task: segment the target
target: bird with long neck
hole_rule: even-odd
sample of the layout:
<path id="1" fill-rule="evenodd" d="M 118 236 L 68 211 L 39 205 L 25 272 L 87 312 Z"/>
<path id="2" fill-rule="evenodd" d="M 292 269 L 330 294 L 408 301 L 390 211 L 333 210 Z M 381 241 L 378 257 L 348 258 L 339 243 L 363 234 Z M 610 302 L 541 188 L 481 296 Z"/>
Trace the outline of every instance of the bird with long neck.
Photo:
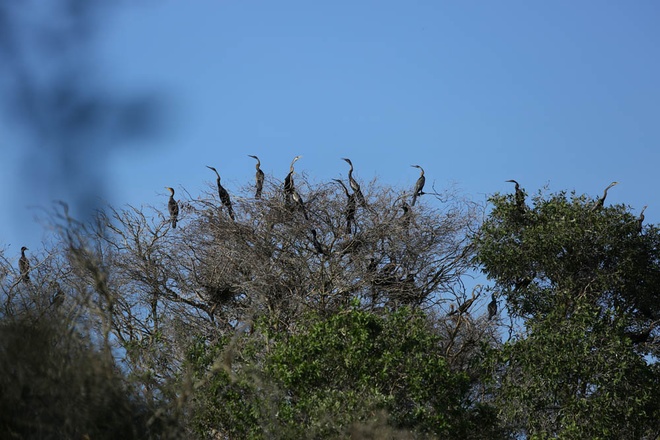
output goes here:
<path id="1" fill-rule="evenodd" d="M 29 284 L 31 283 L 30 276 L 29 278 L 30 265 L 29 261 L 24 252 L 29 249 L 24 246 L 21 249 L 21 256 L 18 262 L 19 270 L 21 277 L 21 279 L 24 283 Z"/>
<path id="2" fill-rule="evenodd" d="M 641 233 L 642 232 L 644 219 L 645 219 L 644 212 L 648 205 L 645 205 L 642 209 L 639 216 L 637 220 L 637 227 L 638 233 Z"/>
<path id="3" fill-rule="evenodd" d="M 615 181 L 608 185 L 605 189 L 603 195 L 597 200 L 592 209 L 592 211 L 596 211 L 602 208 L 603 208 L 605 200 L 607 196 L 608 190 L 610 189 L 619 183 L 619 182 Z"/>
<path id="4" fill-rule="evenodd" d="M 361 190 L 359 183 L 354 179 L 353 174 L 354 168 L 352 163 L 350 159 L 346 158 L 341 158 L 348 163 L 350 167 L 348 175 L 349 183 L 350 186 L 353 190 L 359 202 L 363 207 L 367 207 L 366 201 Z"/>
<path id="5" fill-rule="evenodd" d="M 256 189 L 255 198 L 260 200 L 261 196 L 264 182 L 265 178 L 264 172 L 260 168 L 260 161 L 258 157 L 254 155 L 248 155 L 248 156 L 257 160 L 256 169 L 256 173 L 255 177 Z"/>
<path id="6" fill-rule="evenodd" d="M 170 222 L 172 228 L 176 228 L 179 211 L 179 207 L 178 203 L 174 198 L 175 192 L 173 188 L 169 187 L 164 187 L 170 191 L 170 197 L 168 203 L 168 209 L 170 216 Z"/>
<path id="7" fill-rule="evenodd" d="M 425 183 L 424 169 L 421 166 L 417 165 L 411 165 L 411 167 L 414 167 L 420 169 L 420 176 L 416 182 L 413 195 L 411 205 L 414 206 L 416 201 L 417 197 L 423 195 L 423 190 Z"/>
<path id="8" fill-rule="evenodd" d="M 525 208 L 525 194 L 516 180 L 510 179 L 512 180 L 507 180 L 506 182 L 514 183 L 515 185 L 515 199 L 516 205 L 518 209 L 520 212 L 524 212 Z"/>
<path id="9" fill-rule="evenodd" d="M 206 167 L 214 171 L 217 177 L 217 184 L 219 197 L 222 204 L 227 208 L 229 216 L 233 220 L 235 220 L 234 212 L 233 211 L 231 199 L 227 191 L 221 184 L 221 178 L 217 170 L 214 167 L 208 166 Z"/>
<path id="10" fill-rule="evenodd" d="M 290 166 L 290 170 L 286 177 L 285 176 L 284 185 L 285 200 L 288 204 L 291 200 L 291 198 L 295 190 L 295 187 L 293 177 L 294 171 L 295 173 L 294 166 L 295 162 L 299 160 L 303 156 L 299 155 L 292 160 Z"/>
<path id="11" fill-rule="evenodd" d="M 352 226 L 355 221 L 356 207 L 355 194 L 351 194 L 348 189 L 343 182 L 339 179 L 331 179 L 334 181 L 339 183 L 342 187 L 345 193 L 347 198 L 346 213 L 346 231 L 349 235 L 352 231 Z"/>

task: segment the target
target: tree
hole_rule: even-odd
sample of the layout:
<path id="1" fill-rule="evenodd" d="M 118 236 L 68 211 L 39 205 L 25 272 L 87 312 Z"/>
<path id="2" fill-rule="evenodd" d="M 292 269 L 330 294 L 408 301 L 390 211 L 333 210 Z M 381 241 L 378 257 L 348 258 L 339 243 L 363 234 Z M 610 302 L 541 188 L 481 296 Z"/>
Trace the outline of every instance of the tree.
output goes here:
<path id="1" fill-rule="evenodd" d="M 433 329 L 431 320 L 418 310 L 402 308 L 383 317 L 360 309 L 357 302 L 351 307 L 325 318 L 314 313 L 298 321 L 299 331 L 292 335 L 264 333 L 257 344 L 254 339 L 241 347 L 241 365 L 216 369 L 207 385 L 201 388 L 195 398 L 198 404 L 193 412 L 199 432 L 217 431 L 226 435 L 248 438 L 342 438 L 366 425 L 375 424 L 380 426 L 381 434 L 401 438 L 504 438 L 503 432 L 496 427 L 493 409 L 470 399 L 470 380 L 466 372 L 456 372 L 449 369 L 443 349 L 444 339 Z M 228 341 L 223 341 L 217 346 L 196 345 L 191 352 L 191 364 L 202 374 L 207 374 L 217 358 L 217 350 Z"/>
<path id="2" fill-rule="evenodd" d="M 514 335 L 496 355 L 498 360 L 493 367 L 495 381 L 492 391 L 504 423 L 529 438 L 653 438 L 659 433 L 660 407 L 660 378 L 657 365 L 658 345 L 654 343 L 654 324 L 660 317 L 660 304 L 656 287 L 660 281 L 659 234 L 655 226 L 647 226 L 640 233 L 637 220 L 624 205 L 602 207 L 589 197 L 561 192 L 546 197 L 538 193 L 531 207 L 518 205 L 513 195 L 495 195 L 490 199 L 493 209 L 476 238 L 477 260 L 495 284 L 494 288 L 505 298 L 509 315 L 524 325 L 524 330 Z"/>

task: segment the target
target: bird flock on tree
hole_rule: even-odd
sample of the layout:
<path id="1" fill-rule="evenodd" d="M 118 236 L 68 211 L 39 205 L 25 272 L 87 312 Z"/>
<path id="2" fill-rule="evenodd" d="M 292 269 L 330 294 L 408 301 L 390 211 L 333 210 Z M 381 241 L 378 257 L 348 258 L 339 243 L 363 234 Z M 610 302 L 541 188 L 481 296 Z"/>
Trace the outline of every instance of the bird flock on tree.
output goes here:
<path id="1" fill-rule="evenodd" d="M 359 184 L 353 175 L 354 169 L 352 161 L 348 158 L 340 158 L 348 163 L 350 167 L 348 174 L 348 186 L 340 179 L 331 179 L 339 184 L 345 193 L 346 199 L 345 217 L 347 234 L 353 233 L 356 226 L 356 215 L 358 202 L 363 208 L 370 209 Z M 309 219 L 303 198 L 296 189 L 294 181 L 295 163 L 303 157 L 299 155 L 293 158 L 283 184 L 283 191 L 286 206 L 293 206 L 301 211 L 305 219 Z M 424 169 L 419 165 L 410 165 L 420 170 L 420 175 L 413 188 L 410 206 L 403 200 L 401 206 L 403 212 L 402 219 L 408 219 L 410 212 L 411 206 L 415 206 L 418 197 L 424 195 L 425 175 Z M 221 176 L 215 167 L 206 166 L 216 174 L 216 178 L 219 199 L 232 221 L 236 220 L 229 192 L 221 185 Z M 179 213 L 179 204 L 174 197 L 176 191 L 171 187 L 165 187 L 170 193 L 168 202 L 169 222 L 171 228 L 176 229 Z M 265 178 L 260 159 L 254 155 L 247 155 L 256 160 L 255 189 L 255 199 L 261 199 Z M 21 281 L 26 284 L 30 284 L 30 263 L 24 252 L 29 249 L 23 245 L 21 249 L 21 256 L 18 262 Z M 514 201 L 519 215 L 524 215 L 527 209 L 525 201 L 525 193 L 516 180 L 506 180 L 515 185 Z M 459 315 L 466 313 L 478 297 L 473 290 L 472 297 L 466 300 L 457 307 L 452 304 L 448 316 Z M 312 245 L 317 254 L 327 256 L 329 252 L 318 239 L 316 228 L 310 228 Z M 596 200 L 591 210 L 595 212 L 602 209 L 609 189 L 619 183 L 615 181 L 605 188 L 602 196 Z M 492 294 L 491 301 L 487 306 L 488 320 L 494 318 L 498 311 L 496 295 Z M 644 211 L 648 206 L 644 206 L 637 220 L 637 230 L 641 234 L 644 220 Z M 386 273 L 386 267 L 381 271 Z"/>

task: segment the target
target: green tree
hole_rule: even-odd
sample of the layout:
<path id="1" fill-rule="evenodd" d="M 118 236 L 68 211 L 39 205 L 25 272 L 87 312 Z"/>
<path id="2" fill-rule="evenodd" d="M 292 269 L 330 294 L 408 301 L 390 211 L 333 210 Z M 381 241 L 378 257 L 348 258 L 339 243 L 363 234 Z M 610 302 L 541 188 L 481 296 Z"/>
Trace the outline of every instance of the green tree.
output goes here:
<path id="1" fill-rule="evenodd" d="M 660 302 L 657 287 L 660 283 L 660 235 L 654 226 L 639 227 L 639 220 L 624 206 L 602 206 L 588 197 L 561 192 L 547 196 L 539 194 L 533 198 L 531 207 L 517 203 L 513 195 L 496 195 L 491 198 L 493 209 L 476 238 L 477 259 L 501 296 L 505 298 L 509 315 L 524 325 L 523 330 L 514 334 L 498 354 L 498 361 L 494 365 L 494 395 L 503 422 L 528 438 L 654 438 L 660 431 L 660 379 L 657 363 L 658 348 L 654 341 L 655 326 L 660 318 Z"/>
<path id="2" fill-rule="evenodd" d="M 503 434 L 496 426 L 493 409 L 472 400 L 470 395 L 471 383 L 467 373 L 452 371 L 446 362 L 442 348 L 444 341 L 433 328 L 427 315 L 404 307 L 384 317 L 352 307 L 326 318 L 313 314 L 298 322 L 300 329 L 295 335 L 264 334 L 262 339 L 269 341 L 267 347 L 246 346 L 242 353 L 248 356 L 240 367 L 219 370 L 196 397 L 202 402 L 194 413 L 201 433 L 212 430 L 253 438 L 322 438 L 345 437 L 365 426 L 380 425 L 380 434 L 400 438 L 503 438 Z M 218 347 L 199 351 L 199 346 L 191 358 L 204 375 L 217 359 L 217 353 L 209 356 Z"/>

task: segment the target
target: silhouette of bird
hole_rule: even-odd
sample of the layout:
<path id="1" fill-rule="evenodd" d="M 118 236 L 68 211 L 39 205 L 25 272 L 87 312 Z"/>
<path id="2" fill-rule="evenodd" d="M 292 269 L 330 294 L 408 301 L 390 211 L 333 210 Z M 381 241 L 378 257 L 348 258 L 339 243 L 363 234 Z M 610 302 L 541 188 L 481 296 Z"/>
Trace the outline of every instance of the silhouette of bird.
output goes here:
<path id="1" fill-rule="evenodd" d="M 603 195 L 597 200 L 592 209 L 592 211 L 596 211 L 601 209 L 604 205 L 605 200 L 609 189 L 618 184 L 619 182 L 613 181 L 609 186 L 605 188 Z"/>
<path id="2" fill-rule="evenodd" d="M 524 212 L 525 208 L 525 195 L 519 184 L 516 180 L 510 179 L 512 180 L 508 180 L 505 182 L 510 182 L 515 184 L 515 199 L 516 205 L 518 209 L 520 212 Z"/>
<path id="3" fill-rule="evenodd" d="M 170 216 L 171 227 L 176 228 L 179 211 L 179 206 L 177 202 L 174 198 L 175 192 L 173 188 L 169 187 L 164 187 L 170 191 L 170 197 L 168 203 L 168 208 Z"/>
<path id="4" fill-rule="evenodd" d="M 474 302 L 476 299 L 475 291 L 472 292 L 472 297 L 463 303 L 456 309 L 451 311 L 448 315 L 452 315 L 457 313 L 461 315 L 468 311 L 468 310 Z"/>
<path id="5" fill-rule="evenodd" d="M 248 156 L 257 160 L 256 169 L 255 181 L 256 185 L 256 189 L 255 198 L 259 199 L 261 196 L 264 182 L 265 178 L 264 172 L 260 168 L 260 161 L 258 157 L 254 155 L 248 155 Z"/>
<path id="6" fill-rule="evenodd" d="M 345 161 L 350 165 L 350 167 L 348 175 L 350 187 L 352 188 L 359 202 L 363 207 L 367 207 L 366 201 L 361 191 L 359 183 L 353 178 L 353 172 L 354 168 L 352 163 L 350 159 L 346 158 L 341 158 Z"/>
<path id="7" fill-rule="evenodd" d="M 422 167 L 418 165 L 411 165 L 411 167 L 414 167 L 420 169 L 420 176 L 416 182 L 413 195 L 411 205 L 414 206 L 416 201 L 417 197 L 422 195 L 424 194 L 422 190 L 423 190 L 425 184 L 425 180 L 424 171 Z"/>
<path id="8" fill-rule="evenodd" d="M 30 266 L 29 260 L 26 258 L 25 251 L 29 249 L 24 246 L 21 249 L 21 256 L 18 261 L 19 271 L 21 275 L 21 279 L 24 283 L 28 284 L 32 283 L 29 276 Z"/>
<path id="9" fill-rule="evenodd" d="M 645 205 L 642 209 L 642 211 L 641 211 L 637 221 L 638 222 L 637 227 L 638 233 L 640 233 L 642 232 L 644 219 L 645 219 L 644 212 L 648 205 Z"/>
<path id="10" fill-rule="evenodd" d="M 324 246 L 320 243 L 318 239 L 316 230 L 312 227 L 310 230 L 312 234 L 312 243 L 314 248 L 318 254 L 327 255 L 328 255 L 328 253 Z"/>
<path id="11" fill-rule="evenodd" d="M 648 341 L 653 330 L 660 321 L 654 321 L 644 330 L 640 332 L 625 332 L 624 334 L 630 339 L 633 344 L 639 344 L 644 343 Z"/>
<path id="12" fill-rule="evenodd" d="M 491 320 L 497 313 L 497 308 L 498 310 L 497 304 L 496 297 L 495 299 L 495 294 L 492 294 L 492 298 L 490 302 L 487 307 L 488 311 L 488 320 Z"/>
<path id="13" fill-rule="evenodd" d="M 229 215 L 232 220 L 235 220 L 234 211 L 233 213 L 232 203 L 229 194 L 225 188 L 221 184 L 221 179 L 219 174 L 214 167 L 206 166 L 210 169 L 214 171 L 217 177 L 217 184 L 219 197 L 223 205 L 227 208 Z"/>
<path id="14" fill-rule="evenodd" d="M 339 179 L 331 179 L 334 181 L 339 183 L 343 188 L 347 198 L 346 211 L 346 231 L 349 235 L 352 231 L 352 226 L 355 221 L 356 207 L 355 194 L 351 194 L 348 189 L 343 182 Z"/>
<path id="15" fill-rule="evenodd" d="M 295 190 L 295 187 L 293 177 L 294 171 L 295 173 L 294 166 L 295 162 L 303 156 L 299 155 L 292 160 L 290 166 L 290 170 L 286 177 L 285 176 L 284 185 L 285 201 L 287 204 L 290 202 Z"/>

